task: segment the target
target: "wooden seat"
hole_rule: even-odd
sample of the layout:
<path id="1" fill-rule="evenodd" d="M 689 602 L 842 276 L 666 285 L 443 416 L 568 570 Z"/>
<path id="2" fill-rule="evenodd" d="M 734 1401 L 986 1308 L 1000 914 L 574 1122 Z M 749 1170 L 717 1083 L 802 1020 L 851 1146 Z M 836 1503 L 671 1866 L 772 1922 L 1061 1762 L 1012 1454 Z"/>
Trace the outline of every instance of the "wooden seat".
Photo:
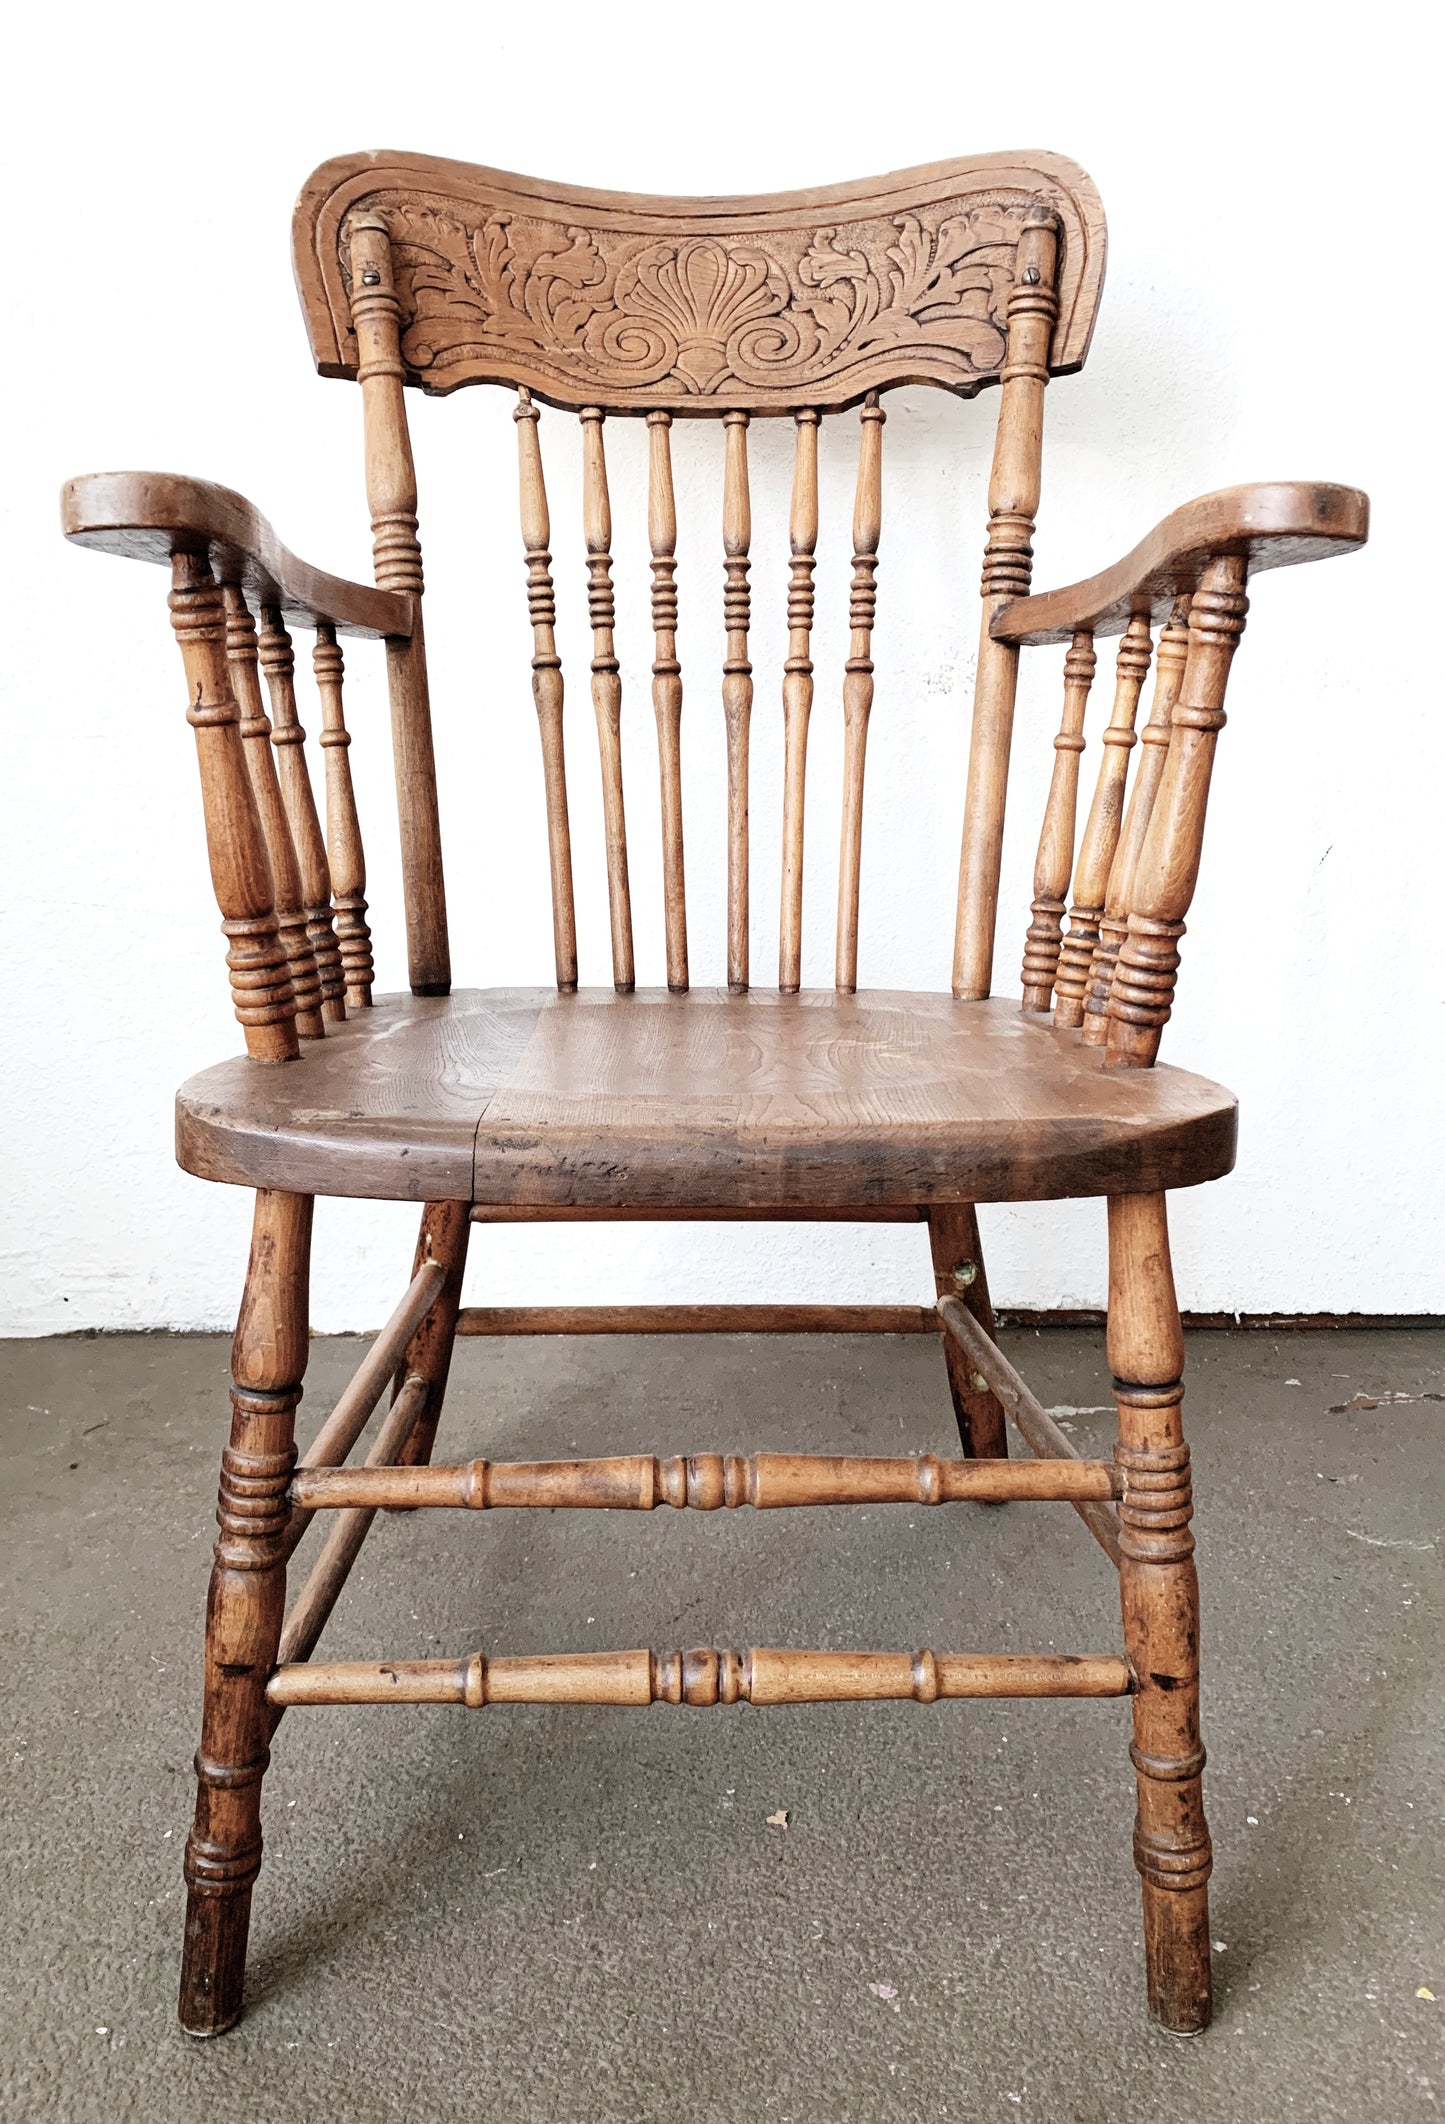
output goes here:
<path id="1" fill-rule="evenodd" d="M 519 1206 L 835 1207 L 1049 1199 L 1188 1186 L 1227 1173 L 1234 1159 L 1236 1101 L 1221 1086 L 1179 1070 L 1108 1071 L 1103 1053 L 1000 1000 L 962 1004 L 943 994 L 748 991 L 640 991 L 462 990 L 445 999 L 382 996 L 283 1071 L 258 1070 L 242 1058 L 194 1076 L 177 1096 L 178 1159 L 200 1177 L 255 1187 L 291 1186 L 313 1193 Z"/>
<path id="2" fill-rule="evenodd" d="M 266 1766 L 277 1725 L 290 1706 L 355 1703 L 729 1705 L 1033 1695 L 1130 1700 L 1149 2009 L 1182 2034 L 1208 2025 L 1211 1983 L 1192 1499 L 1166 1193 L 1229 1171 L 1236 1125 L 1230 1094 L 1158 1061 L 1201 860 L 1209 786 L 1252 575 L 1356 549 L 1368 533 L 1364 495 L 1313 479 L 1228 488 L 1186 503 L 1090 580 L 1030 595 L 1046 388 L 1084 363 L 1103 282 L 1105 218 L 1088 175 L 1057 154 L 988 155 L 768 198 L 665 199 L 592 191 L 431 158 L 366 152 L 325 163 L 302 190 L 293 227 L 295 273 L 317 368 L 360 386 L 375 586 L 345 582 L 295 558 L 246 499 L 197 479 L 147 472 L 86 476 L 63 490 L 62 527 L 79 544 L 166 564 L 242 1056 L 194 1077 L 178 1098 L 178 1155 L 191 1173 L 257 1191 L 221 1470 L 180 2004 L 185 2029 L 214 2036 L 239 2018 Z M 1070 1504 L 1118 1573 L 1123 1654 L 794 1648 L 526 1652 L 334 1663 L 312 1657 L 378 1508 L 617 1509 L 1002 1504 L 1026 1497 Z M 554 1463 L 432 1465 L 455 1335 L 681 1328 L 924 1330 L 939 1335 L 961 1458 L 676 1452 Z M 517 450 L 518 596 L 524 581 L 532 668 L 509 667 L 485 592 L 475 622 L 489 702 L 482 743 L 529 684 L 540 743 L 554 986 L 454 992 L 438 784 L 452 704 L 433 727 L 408 391 L 499 386 Z M 997 396 L 966 774 L 959 757 L 960 864 L 918 914 L 938 917 L 937 994 L 859 986 L 865 785 L 878 637 L 890 624 L 884 509 L 886 394 L 909 385 Z M 927 1227 L 935 1306 L 462 1308 L 472 1222 L 753 1217 L 914 1220 Z M 1110 1367 L 1120 1429 L 1109 1458 L 1086 1461 L 997 1347 L 976 1204 L 1107 1197 Z M 314 1197 L 371 1196 L 424 1204 L 411 1281 L 344 1392 L 298 1455 Z M 376 996 L 362 828 L 349 766 L 342 639 L 385 645 L 410 993 Z M 1020 657 L 1062 647 L 1062 703 L 1013 995 L 994 992 L 1000 881 Z M 628 811 L 616 591 L 607 422 L 646 422 L 647 483 L 625 498 L 649 551 L 656 797 Z M 712 424 L 722 671 L 702 684 L 682 665 L 671 430 L 682 419 Z M 716 946 L 727 990 L 693 989 L 682 773 L 700 717 L 717 718 L 726 764 L 709 796 L 726 852 Z M 831 992 L 803 986 L 808 737 L 814 712 L 836 715 L 842 743 Z M 769 417 L 792 429 L 787 569 L 753 580 L 749 429 Z M 586 595 L 592 656 L 583 688 L 564 686 L 545 461 L 574 452 L 582 507 L 556 563 Z M 637 986 L 629 841 L 646 831 L 661 857 L 664 990 Z M 849 558 L 819 547 L 819 429 L 840 420 L 857 461 Z M 846 657 L 836 699 L 814 702 L 816 568 L 847 574 Z M 595 745 L 604 833 L 595 876 L 575 873 L 569 759 Z M 751 877 L 765 830 L 779 890 L 775 988 L 757 985 Z M 310 781 L 293 630 L 311 631 L 326 822 Z M 787 620 L 783 666 L 755 705 L 753 599 Z M 579 961 L 578 890 L 606 903 L 610 989 Z M 178 387 L 232 317 L 161 353 Z M 753 743 L 776 749 L 776 815 L 749 796 Z M 963 664 L 959 599 L 941 600 L 939 669 Z M 1104 714 L 1089 715 L 1100 640 L 1119 638 Z M 294 1596 L 290 1562 L 318 1515 L 329 1530 Z M 955 772 L 936 717 L 922 759 L 944 781 Z M 388 1403 L 362 1466 L 346 1464 L 380 1402 Z M 910 706 L 885 697 L 881 740 Z M 515 817 L 490 773 L 485 805 Z M 1033 1459 L 1008 1461 L 1009 1423 Z"/>

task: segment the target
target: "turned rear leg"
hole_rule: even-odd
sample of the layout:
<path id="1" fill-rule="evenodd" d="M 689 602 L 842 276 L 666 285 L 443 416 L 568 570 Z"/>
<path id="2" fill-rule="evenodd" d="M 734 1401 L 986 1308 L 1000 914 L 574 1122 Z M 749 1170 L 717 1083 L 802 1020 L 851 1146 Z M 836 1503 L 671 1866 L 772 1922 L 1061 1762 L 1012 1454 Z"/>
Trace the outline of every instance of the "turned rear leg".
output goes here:
<path id="1" fill-rule="evenodd" d="M 994 1322 L 975 1210 L 970 1204 L 929 1209 L 927 1217 L 937 1296 L 958 1296 L 990 1337 L 994 1336 Z M 949 1385 L 964 1455 L 979 1458 L 1008 1457 L 1004 1410 L 953 1335 L 942 1337 Z"/>
<path id="2" fill-rule="evenodd" d="M 393 1401 L 407 1377 L 419 1376 L 427 1382 L 427 1398 L 397 1464 L 409 1466 L 429 1464 L 445 1396 L 459 1313 L 470 1231 L 470 1205 L 466 1203 L 429 1203 L 423 1212 L 412 1275 L 428 1260 L 439 1260 L 448 1272 L 433 1304 L 412 1336 L 393 1388 Z"/>
<path id="3" fill-rule="evenodd" d="M 1182 2035 L 1202 2032 L 1212 2010 L 1207 1884 L 1211 1868 L 1211 1846 L 1202 1803 L 1201 1774 L 1205 1759 L 1199 1728 L 1199 1607 L 1192 1532 L 1189 1452 L 1181 1425 L 1183 1342 L 1172 1277 L 1164 1195 L 1114 1197 L 1109 1203 L 1110 1269 L 1108 1348 L 1120 1423 L 1115 1457 L 1126 1477 L 1121 1505 L 1120 1582 L 1126 1652 L 1136 1675 L 1131 1756 L 1137 1773 L 1138 1808 L 1133 1851 L 1141 1879 L 1150 2012 L 1166 2027 Z"/>
<path id="4" fill-rule="evenodd" d="M 185 1853 L 187 1905 L 179 2011 L 182 2028 L 197 2036 L 218 2035 L 240 2015 L 252 1889 L 262 1859 L 260 1803 L 271 1722 L 263 1691 L 276 1658 L 285 1601 L 288 1510 L 286 1495 L 295 1457 L 294 1419 L 308 1352 L 308 1293 L 312 1198 L 262 1190 L 256 1196 L 251 1254 L 232 1353 L 232 1429 L 222 1460 L 217 1516 L 221 1532 L 214 1553 L 206 1621 L 205 1688 L 195 1820 Z"/>

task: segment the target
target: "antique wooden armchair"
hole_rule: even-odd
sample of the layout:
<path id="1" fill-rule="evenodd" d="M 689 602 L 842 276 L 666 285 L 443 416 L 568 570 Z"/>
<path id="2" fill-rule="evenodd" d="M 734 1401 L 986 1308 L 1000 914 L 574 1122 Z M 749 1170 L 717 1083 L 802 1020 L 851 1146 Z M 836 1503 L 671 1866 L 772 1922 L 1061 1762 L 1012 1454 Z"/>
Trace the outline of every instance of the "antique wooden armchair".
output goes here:
<path id="1" fill-rule="evenodd" d="M 1166 1192 L 1230 1170 L 1235 1101 L 1216 1084 L 1155 1064 L 1198 866 L 1213 756 L 1251 572 L 1346 551 L 1366 539 L 1366 497 L 1318 482 L 1233 488 L 1179 508 L 1122 561 L 1075 587 L 1029 595 L 1046 383 L 1084 362 L 1104 272 L 1105 219 L 1086 174 L 1053 154 L 978 157 L 803 194 L 693 201 L 581 191 L 426 157 L 362 154 L 327 162 L 305 186 L 294 220 L 295 267 L 318 368 L 361 384 L 377 586 L 341 582 L 297 561 L 239 495 L 190 479 L 135 473 L 78 478 L 62 495 L 69 538 L 168 565 L 235 1007 L 248 1050 L 182 1087 L 177 1155 L 190 1173 L 255 1190 L 254 1240 L 234 1343 L 231 1436 L 223 1452 L 180 2011 L 192 2034 L 217 2034 L 238 2017 L 269 1740 L 288 1705 L 399 1702 L 677 1704 L 1009 1696 L 1130 1697 L 1150 2008 L 1181 2034 L 1207 2025 L 1210 1978 L 1189 1452 L 1181 1428 L 1183 1350 L 1166 1233 Z M 321 1664 L 311 1656 L 378 1507 L 777 1507 L 1027 1498 L 1072 1503 L 1120 1575 L 1124 1655 L 703 1649 Z M 490 1329 L 931 1328 L 940 1331 L 963 1453 L 959 1459 L 702 1454 L 526 1464 L 433 1465 L 471 1222 L 629 1218 L 907 1219 L 928 1225 L 938 1307 L 710 1307 L 514 1312 Z M 471 382 L 511 387 L 550 854 L 555 987 L 452 991 L 423 625 L 423 581 L 404 387 L 444 394 Z M 886 389 L 999 390 L 950 994 L 858 989 L 860 856 Z M 1106 1196 L 1110 1250 L 1108 1343 L 1120 1428 L 1111 1460 L 1083 1460 L 996 1346 L 974 1205 Z M 692 416 L 721 422 L 728 987 L 690 989 L 680 790 L 681 709 L 670 426 Z M 859 421 L 834 988 L 802 987 L 803 832 L 820 418 L 856 408 Z M 604 422 L 611 414 L 646 417 L 667 987 L 635 987 Z M 578 415 L 611 936 L 611 988 L 580 988 L 540 403 Z M 749 421 L 787 416 L 796 438 L 782 682 L 781 918 L 776 989 L 750 986 Z M 307 1359 L 309 1242 L 316 1194 L 423 1203 L 413 1281 L 300 1459 L 293 1432 Z M 374 998 L 362 846 L 348 765 L 341 634 L 386 645 L 411 992 Z M 990 998 L 1007 771 L 1020 648 L 1065 644 L 1062 718 L 1036 862 L 1019 1002 Z M 1095 789 L 1074 849 L 1083 732 L 1098 635 L 1121 637 Z M 326 775 L 322 835 L 298 718 L 291 629 L 312 630 Z M 286 1614 L 289 1558 L 318 1511 L 331 1529 Z M 387 1389 L 391 1403 L 363 1467 L 344 1464 Z M 1155 688 L 1126 802 L 1128 760 L 1151 656 Z M 1035 1458 L 1006 1458 L 1005 1415 Z M 690 716 L 713 714 L 711 685 L 689 698 Z"/>

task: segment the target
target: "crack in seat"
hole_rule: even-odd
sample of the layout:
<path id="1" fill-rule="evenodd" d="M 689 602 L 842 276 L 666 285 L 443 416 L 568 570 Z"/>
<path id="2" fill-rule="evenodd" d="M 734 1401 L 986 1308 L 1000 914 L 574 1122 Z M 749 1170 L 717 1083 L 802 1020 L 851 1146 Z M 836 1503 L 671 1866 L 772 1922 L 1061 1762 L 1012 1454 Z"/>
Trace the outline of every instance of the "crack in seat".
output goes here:
<path id="1" fill-rule="evenodd" d="M 236 1184 L 414 1201 L 446 1199 L 517 1205 L 758 1207 L 784 1202 L 828 1207 L 1064 1198 L 1189 1186 L 1227 1173 L 1235 1158 L 1236 1100 L 1222 1086 L 1178 1069 L 1108 1070 L 1101 1053 L 1003 999 L 964 1004 L 937 993 L 746 992 L 496 989 L 460 991 L 448 998 L 383 997 L 280 1070 L 240 1057 L 194 1076 L 177 1095 L 177 1156 L 191 1173 Z"/>

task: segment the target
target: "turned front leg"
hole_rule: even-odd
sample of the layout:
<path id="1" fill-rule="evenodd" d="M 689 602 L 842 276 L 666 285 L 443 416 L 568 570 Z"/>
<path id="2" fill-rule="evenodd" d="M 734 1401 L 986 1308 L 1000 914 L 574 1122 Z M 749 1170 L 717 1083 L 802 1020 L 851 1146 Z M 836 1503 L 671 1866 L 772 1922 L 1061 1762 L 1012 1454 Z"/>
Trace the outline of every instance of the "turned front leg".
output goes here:
<path id="1" fill-rule="evenodd" d="M 195 2036 L 219 2035 L 240 2015 L 252 1887 L 261 1863 L 260 1787 L 267 1766 L 270 1719 L 264 1691 L 276 1657 L 283 1617 L 289 1509 L 285 1496 L 295 1460 L 294 1423 L 308 1349 L 308 1285 L 312 1198 L 262 1190 L 256 1196 L 252 1249 L 232 1354 L 232 1430 L 222 1460 L 217 1516 L 221 1532 L 215 1548 L 206 1621 L 205 1690 L 195 1821 L 184 1855 L 188 1897 L 179 2012 L 182 2026 Z"/>
<path id="2" fill-rule="evenodd" d="M 1115 1456 L 1126 1480 L 1120 1507 L 1120 1583 L 1126 1651 L 1135 1673 L 1133 1760 L 1139 1793 L 1133 1852 L 1142 1883 L 1150 2011 L 1164 2026 L 1183 2035 L 1203 2031 L 1212 2015 L 1207 1887 L 1212 1855 L 1200 1789 L 1205 1757 L 1198 1728 L 1199 1616 L 1188 1450 L 1181 1423 L 1183 1342 L 1172 1277 L 1164 1195 L 1120 1196 L 1109 1201 L 1110 1277 L 1108 1348 L 1120 1423 Z"/>

